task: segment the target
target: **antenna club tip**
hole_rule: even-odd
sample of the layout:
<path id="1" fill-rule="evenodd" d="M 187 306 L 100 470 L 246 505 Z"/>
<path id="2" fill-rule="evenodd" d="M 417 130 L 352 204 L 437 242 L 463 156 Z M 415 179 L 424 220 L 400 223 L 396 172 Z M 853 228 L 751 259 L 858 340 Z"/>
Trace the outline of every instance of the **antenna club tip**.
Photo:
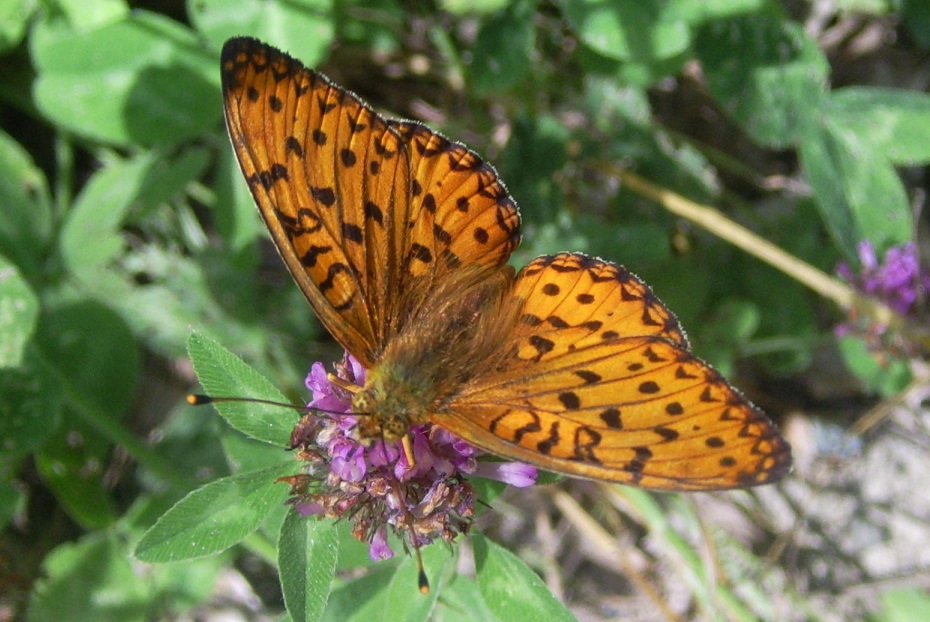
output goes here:
<path id="1" fill-rule="evenodd" d="M 428 579 L 425 571 L 421 569 L 418 575 L 418 586 L 420 593 L 425 595 L 430 592 L 430 587 Z"/>
<path id="2" fill-rule="evenodd" d="M 210 397 L 206 395 L 198 394 L 189 394 L 186 396 L 186 400 L 190 405 L 195 406 L 206 404 L 212 401 Z"/>

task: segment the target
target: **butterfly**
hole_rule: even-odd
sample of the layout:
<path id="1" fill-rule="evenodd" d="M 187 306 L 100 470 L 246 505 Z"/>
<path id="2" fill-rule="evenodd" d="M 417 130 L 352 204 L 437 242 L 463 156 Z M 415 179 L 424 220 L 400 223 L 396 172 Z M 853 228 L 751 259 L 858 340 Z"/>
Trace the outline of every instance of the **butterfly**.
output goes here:
<path id="1" fill-rule="evenodd" d="M 229 39 L 221 57 L 225 119 L 237 159 L 271 237 L 299 288 L 332 336 L 368 370 L 364 386 L 354 387 L 353 406 L 362 439 L 402 440 L 412 425 L 428 422 L 452 432 L 480 449 L 562 474 L 665 490 L 705 490 L 747 487 L 776 481 L 791 468 L 790 448 L 767 417 L 692 352 L 676 318 L 641 280 L 621 266 L 575 252 L 540 256 L 517 272 L 506 263 L 521 239 L 519 210 L 493 168 L 465 146 L 451 141 L 417 122 L 385 119 L 358 97 L 282 52 L 253 38 Z"/>

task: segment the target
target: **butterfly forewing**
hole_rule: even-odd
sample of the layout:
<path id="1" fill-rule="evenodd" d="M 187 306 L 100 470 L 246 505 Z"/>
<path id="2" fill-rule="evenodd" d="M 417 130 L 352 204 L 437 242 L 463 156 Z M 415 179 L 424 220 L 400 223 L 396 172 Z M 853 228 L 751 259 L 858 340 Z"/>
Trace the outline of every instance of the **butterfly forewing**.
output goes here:
<path id="1" fill-rule="evenodd" d="M 222 53 L 222 78 L 227 125 L 240 166 L 275 243 L 297 283 L 333 336 L 362 362 L 370 366 L 385 343 L 390 291 L 395 291 L 404 233 L 409 187 L 409 162 L 398 135 L 377 115 L 354 96 L 276 50 L 252 39 L 239 38 L 228 41 Z"/>
<path id="2" fill-rule="evenodd" d="M 397 315 L 417 279 L 433 280 L 456 266 L 472 264 L 502 265 L 519 241 L 519 214 L 493 169 L 462 145 L 447 140 L 418 123 L 387 121 L 355 96 L 273 48 L 247 37 L 228 40 L 222 55 L 222 75 L 227 125 L 239 163 L 274 241 L 293 276 L 331 334 L 365 365 L 371 368 L 402 320 Z"/>
<path id="3" fill-rule="evenodd" d="M 494 266 L 504 264 L 520 240 L 520 219 L 516 206 L 493 169 L 465 146 L 450 141 L 418 123 L 390 121 L 409 147 L 412 185 L 411 194 L 409 258 L 406 262 L 409 274 L 420 275 L 429 271 L 434 278 L 440 278 L 445 271 L 462 265 L 479 264 Z M 431 263 L 425 266 L 422 258 L 428 258 Z"/>

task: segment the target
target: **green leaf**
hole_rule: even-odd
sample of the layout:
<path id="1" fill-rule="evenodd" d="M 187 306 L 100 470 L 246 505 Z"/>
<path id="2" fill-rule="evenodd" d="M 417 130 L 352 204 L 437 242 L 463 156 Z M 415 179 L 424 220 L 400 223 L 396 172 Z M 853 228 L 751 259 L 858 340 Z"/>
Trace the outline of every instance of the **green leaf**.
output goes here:
<path id="1" fill-rule="evenodd" d="M 321 520 L 316 517 L 305 517 L 293 510 L 288 512 L 281 529 L 278 544 L 278 565 L 284 600 L 292 621 L 321 620 L 331 590 L 339 551 L 337 531 L 330 520 Z"/>
<path id="2" fill-rule="evenodd" d="M 687 254 L 678 257 L 670 256 L 668 260 L 652 264 L 643 264 L 635 266 L 637 275 L 649 284 L 651 290 L 668 308 L 672 309 L 686 331 L 697 323 L 711 303 L 712 297 L 710 290 L 714 278 L 728 278 L 727 272 L 711 265 L 712 254 L 698 248 Z M 630 268 L 635 264 L 627 264 Z"/>
<path id="3" fill-rule="evenodd" d="M 839 349 L 847 368 L 863 382 L 869 392 L 886 397 L 898 396 L 911 381 L 912 377 L 909 366 L 906 360 L 887 357 L 882 357 L 871 351 L 865 341 L 857 337 L 845 337 L 839 340 Z"/>
<path id="4" fill-rule="evenodd" d="M 212 335 L 225 342 L 234 343 L 244 352 L 257 356 L 268 348 L 268 329 L 256 320 L 256 315 L 260 309 L 252 275 L 234 271 L 227 257 L 218 249 L 211 248 L 195 257 L 156 243 L 135 246 L 120 257 L 114 270 L 96 273 L 93 295 L 118 309 L 137 335 L 143 336 L 149 347 L 169 358 L 184 356 L 192 327 L 210 326 Z M 313 312 L 304 301 L 304 307 L 295 306 L 309 316 Z M 294 300 L 301 294 L 294 288 Z"/>
<path id="5" fill-rule="evenodd" d="M 391 620 L 390 613 L 384 607 L 386 596 L 397 567 L 389 562 L 382 562 L 370 572 L 360 578 L 348 582 L 334 589 L 330 595 L 322 620 L 329 622 L 378 622 Z M 420 594 L 413 588 L 407 595 L 411 598 L 415 598 Z"/>
<path id="6" fill-rule="evenodd" d="M 690 46 L 691 34 L 688 25 L 680 20 L 678 15 L 673 9 L 675 4 L 654 0 L 642 0 L 638 2 L 617 2 L 610 0 L 566 0 L 564 7 L 565 17 L 584 43 L 602 55 L 616 60 L 649 63 L 678 56 Z"/>
<path id="7" fill-rule="evenodd" d="M 583 113 L 593 129 L 593 137 L 580 148 L 587 156 L 609 162 L 635 162 L 637 173 L 656 184 L 665 186 L 696 201 L 711 202 L 716 200 L 720 181 L 708 172 L 712 169 L 706 155 L 695 146 L 657 128 L 646 92 L 640 88 L 621 86 L 615 78 L 585 77 Z M 569 223 L 585 226 L 584 218 L 598 226 L 583 229 L 592 236 L 592 250 L 620 260 L 631 267 L 667 260 L 671 255 L 668 219 L 646 216 L 636 206 L 642 201 L 621 184 L 611 203 L 611 227 L 605 227 L 603 217 L 594 210 L 582 209 Z M 575 200 L 579 206 L 591 204 L 580 189 L 573 192 L 580 195 Z M 607 245 L 610 236 L 623 237 L 613 243 L 613 251 Z M 603 244 L 601 251 L 597 250 L 598 244 Z M 598 203 L 604 199 L 594 198 Z"/>
<path id="8" fill-rule="evenodd" d="M 42 447 L 46 440 L 57 431 L 62 419 L 62 397 L 60 387 L 47 368 L 39 363 L 34 351 L 25 360 L 22 368 L 0 370 L 0 444 L 3 448 L 3 461 L 10 461 Z"/>
<path id="9" fill-rule="evenodd" d="M 481 513 L 484 504 L 490 505 L 509 487 L 500 481 L 479 477 L 469 477 L 469 483 L 472 487 L 479 502 L 476 506 L 476 512 Z"/>
<path id="10" fill-rule="evenodd" d="M 257 471 L 234 475 L 214 481 L 188 494 L 160 518 L 146 533 L 137 545 L 134 554 L 140 560 L 152 563 L 160 563 L 199 558 L 220 552 L 234 545 L 256 530 L 274 506 L 284 502 L 289 493 L 288 486 L 274 482 L 279 477 L 294 473 L 296 465 L 288 463 Z"/>
<path id="11" fill-rule="evenodd" d="M 769 146 L 782 148 L 792 145 L 806 126 L 812 124 L 821 110 L 829 72 L 828 62 L 814 40 L 807 36 L 799 25 L 792 24 L 775 14 L 757 14 L 749 16 L 710 22 L 700 29 L 695 46 L 713 94 L 719 99 L 727 111 L 758 141 Z"/>
<path id="12" fill-rule="evenodd" d="M 219 50 L 228 38 L 247 34 L 288 52 L 308 66 L 312 67 L 323 61 L 328 53 L 334 37 L 333 0 L 265 0 L 259 3 L 249 0 L 188 0 L 188 12 L 195 27 L 204 34 L 213 48 Z"/>
<path id="13" fill-rule="evenodd" d="M 573 219 L 575 229 L 584 234 L 587 240 L 587 252 L 597 256 L 609 257 L 630 266 L 641 266 L 666 261 L 672 258 L 673 252 L 671 247 L 668 226 L 657 223 L 636 223 L 624 222 L 616 224 L 605 225 L 602 219 L 580 215 Z M 564 246 L 552 251 L 563 250 Z M 628 208 L 627 213 L 622 215 L 629 217 Z"/>
<path id="14" fill-rule="evenodd" d="M 25 276 L 31 276 L 38 273 L 46 254 L 52 226 L 52 215 L 50 194 L 44 173 L 35 164 L 26 149 L 5 133 L 0 130 L 0 203 L 3 207 L 0 211 L 0 255 L 4 255 L 20 268 Z"/>
<path id="15" fill-rule="evenodd" d="M 173 145 L 211 130 L 220 120 L 218 61 L 214 55 L 201 52 L 195 35 L 176 22 L 160 15 L 137 10 L 124 20 L 110 23 L 90 32 L 73 31 L 60 19 L 39 23 L 30 39 L 31 53 L 38 74 L 33 91 L 37 107 L 50 121 L 67 130 L 95 140 L 123 145 Z"/>
<path id="16" fill-rule="evenodd" d="M 127 3 L 123 0 L 94 0 L 90 3 L 86 0 L 55 0 L 56 7 L 62 11 L 69 24 L 78 32 L 89 32 L 96 28 L 121 20 L 128 16 L 130 9 Z"/>
<path id="17" fill-rule="evenodd" d="M 79 32 L 89 32 L 95 29 L 124 19 L 129 13 L 129 7 L 125 0 L 95 0 L 91 3 L 86 0 L 55 0 L 56 8 L 61 11 L 70 26 Z"/>
<path id="18" fill-rule="evenodd" d="M 200 179 L 207 166 L 211 164 L 212 154 L 207 148 L 196 147 L 183 149 L 179 154 L 173 155 L 156 153 L 156 159 L 150 167 L 138 192 L 138 199 L 146 207 L 154 206 L 174 199 L 185 192 L 188 185 Z"/>
<path id="19" fill-rule="evenodd" d="M 709 21 L 723 19 L 758 12 L 768 6 L 768 0 L 674 0 L 671 8 L 679 18 L 692 24 L 701 21 Z"/>
<path id="20" fill-rule="evenodd" d="M 69 212 L 61 231 L 60 250 L 63 259 L 70 270 L 89 280 L 93 279 L 93 271 L 106 264 L 121 252 L 124 243 L 118 231 L 130 207 L 136 199 L 153 162 L 153 154 L 146 154 L 132 159 L 114 163 L 96 172 L 86 184 Z"/>
<path id="21" fill-rule="evenodd" d="M 923 588 L 901 588 L 892 588 L 881 594 L 882 608 L 881 622 L 915 622 L 930 619 L 930 597 Z"/>
<path id="22" fill-rule="evenodd" d="M 53 365 L 63 385 L 68 389 L 71 399 L 79 401 L 84 410 L 112 420 L 122 417 L 134 396 L 140 373 L 140 364 L 138 346 L 132 334 L 119 315 L 100 303 L 90 300 L 78 300 L 50 305 L 40 321 L 41 329 L 35 337 L 46 361 Z"/>
<path id="23" fill-rule="evenodd" d="M 487 605 L 499 619 L 510 622 L 575 621 L 575 617 L 551 593 L 537 574 L 520 559 L 504 548 L 479 534 L 474 534 L 473 539 L 478 587 Z"/>
<path id="24" fill-rule="evenodd" d="M 734 362 L 738 358 L 742 348 L 756 333 L 760 325 L 761 315 L 758 304 L 753 301 L 730 297 L 719 303 L 707 321 L 699 326 L 700 333 L 701 355 L 723 375 L 728 376 L 732 371 Z"/>
<path id="25" fill-rule="evenodd" d="M 0 369 L 19 367 L 22 363 L 26 346 L 35 331 L 39 309 L 38 299 L 27 282 L 12 263 L 0 254 Z"/>
<path id="26" fill-rule="evenodd" d="M 205 335 L 194 331 L 188 341 L 188 351 L 197 376 L 208 395 L 260 399 L 286 403 L 286 398 L 266 379 L 236 356 Z M 237 430 L 255 439 L 283 447 L 289 447 L 291 433 L 300 417 L 293 410 L 274 405 L 237 402 L 221 402 L 214 404 L 218 412 Z"/>
<path id="27" fill-rule="evenodd" d="M 24 515 L 27 508 L 27 497 L 25 491 L 19 487 L 5 481 L 0 481 L 0 525 L 5 529 L 16 515 Z"/>
<path id="28" fill-rule="evenodd" d="M 5 0 L 0 6 L 0 55 L 17 46 L 24 36 L 30 19 L 38 6 L 38 0 Z"/>
<path id="29" fill-rule="evenodd" d="M 560 187 L 553 178 L 553 173 L 563 168 L 568 159 L 567 149 L 570 136 L 563 122 L 550 115 L 533 116 L 522 116 L 515 119 L 512 128 L 512 136 L 497 163 L 510 192 L 520 203 L 524 217 L 527 221 L 534 217 L 538 220 L 551 220 L 562 209 L 564 198 Z"/>
<path id="30" fill-rule="evenodd" d="M 457 573 L 445 586 L 442 595 L 430 622 L 507 622 L 494 615 L 483 598 L 475 581 Z"/>
<path id="31" fill-rule="evenodd" d="M 901 24 L 911 35 L 919 46 L 925 50 L 930 47 L 930 11 L 927 11 L 925 0 L 903 0 L 901 4 L 901 11 L 899 19 Z"/>
<path id="32" fill-rule="evenodd" d="M 716 326 L 715 338 L 735 346 L 749 340 L 757 331 L 760 323 L 760 312 L 757 306 L 751 301 L 734 298 L 727 298 L 715 310 L 710 323 Z"/>
<path id="33" fill-rule="evenodd" d="M 783 348 L 762 350 L 767 354 L 759 357 L 772 374 L 780 376 L 803 372 L 811 363 L 813 357 L 811 344 L 820 342 L 821 337 L 821 326 L 807 290 L 795 280 L 769 266 L 753 266 L 731 291 L 739 291 L 760 309 L 765 310 L 759 316 L 759 330 L 753 335 L 756 342 L 771 338 L 784 344 Z"/>
<path id="34" fill-rule="evenodd" d="M 423 595 L 417 589 L 417 566 L 414 557 L 406 557 L 399 564 L 393 565 L 389 562 L 377 562 L 372 572 L 333 591 L 323 619 L 332 622 L 363 622 L 384 621 L 425 622 L 430 619 L 443 590 L 445 584 L 453 570 L 454 557 L 443 544 L 435 544 L 421 549 L 425 570 L 432 586 L 429 594 Z"/>
<path id="35" fill-rule="evenodd" d="M 149 610 L 147 620 L 163 620 L 177 618 L 181 612 L 206 602 L 216 594 L 216 584 L 218 576 L 227 576 L 235 562 L 232 555 L 220 555 L 199 560 L 190 560 L 183 563 L 149 567 L 142 576 L 148 583 Z"/>
<path id="36" fill-rule="evenodd" d="M 236 431 L 228 431 L 221 439 L 224 451 L 230 468 L 233 472 L 257 470 L 277 465 L 286 461 L 293 461 L 294 458 L 292 454 L 275 445 L 253 439 Z"/>
<path id="37" fill-rule="evenodd" d="M 113 446 L 111 442 L 72 411 L 64 410 L 66 425 L 58 428 L 53 436 L 46 440 L 34 458 L 36 467 L 47 487 L 53 491 L 57 500 L 73 520 L 87 529 L 98 529 L 110 526 L 117 518 L 116 506 L 104 481 L 104 468 L 112 458 Z"/>
<path id="38" fill-rule="evenodd" d="M 217 203 L 215 211 L 216 227 L 232 254 L 236 255 L 253 250 L 253 241 L 267 235 L 266 229 L 259 216 L 254 201 L 231 149 L 227 146 L 220 152 L 216 167 L 216 181 L 214 187 L 217 197 Z"/>
<path id="39" fill-rule="evenodd" d="M 848 87 L 832 91 L 826 101 L 827 106 L 826 113 L 840 131 L 849 132 L 870 147 L 869 151 L 886 157 L 896 164 L 912 166 L 926 164 L 930 159 L 930 96 L 919 92 L 867 87 Z"/>
<path id="40" fill-rule="evenodd" d="M 533 6 L 526 0 L 510 4 L 508 9 L 487 21 L 482 27 L 472 47 L 473 59 L 471 68 L 474 90 L 479 94 L 496 93 L 513 85 L 523 78 L 532 66 L 531 59 L 535 44 L 535 35 L 532 13 Z"/>
<path id="41" fill-rule="evenodd" d="M 875 153 L 869 144 L 850 132 L 838 128 L 827 118 L 822 123 L 808 125 L 800 146 L 801 164 L 810 183 L 826 226 L 846 256 L 854 259 L 858 242 L 868 237 L 879 250 L 908 241 L 912 236 L 912 224 L 910 207 L 900 179 L 890 162 L 884 157 Z"/>
<path id="42" fill-rule="evenodd" d="M 371 560 L 367 543 L 362 542 L 355 538 L 352 532 L 353 528 L 349 521 L 339 521 L 334 524 L 339 541 L 339 553 L 337 570 L 343 570 L 370 567 L 379 567 L 385 565 L 385 561 L 375 561 Z M 393 534 L 389 533 L 389 544 L 394 548 Z"/>
<path id="43" fill-rule="evenodd" d="M 489 14 L 496 12 L 507 7 L 509 3 L 508 0 L 439 0 L 439 4 L 442 9 L 451 13 L 458 15 Z"/>
<path id="44" fill-rule="evenodd" d="M 65 397 L 73 426 L 86 424 L 88 437 L 95 438 L 100 434 L 110 441 L 120 444 L 162 476 L 176 483 L 186 481 L 185 474 L 177 472 L 124 426 L 120 421 L 134 396 L 139 376 L 139 355 L 136 342 L 121 318 L 107 307 L 91 300 L 49 301 L 47 311 L 40 321 L 41 328 L 34 339 L 46 368 L 55 376 L 56 385 Z M 63 473 L 58 492 L 61 497 L 70 496 L 73 502 L 93 514 L 93 500 L 82 495 L 68 484 L 68 475 Z M 91 472 L 99 480 L 98 466 L 108 462 L 109 457 L 96 450 L 90 457 L 95 471 L 75 463 L 75 469 L 80 469 L 75 478 L 91 477 Z M 46 475 L 48 480 L 58 482 L 59 471 L 52 463 Z M 69 443 L 62 439 L 61 450 L 67 454 Z M 88 485 L 95 484 L 89 478 Z"/>
<path id="45" fill-rule="evenodd" d="M 114 531 L 102 531 L 89 534 L 78 541 L 62 544 L 52 551 L 43 562 L 43 574 L 46 578 L 39 582 L 30 600 L 28 620 L 33 621 L 90 619 L 104 621 L 116 620 L 131 621 L 150 619 L 151 596 L 149 580 L 135 570 L 125 548 L 125 544 Z"/>
<path id="46" fill-rule="evenodd" d="M 430 592 L 424 595 L 418 591 L 418 579 L 419 569 L 414 555 L 407 555 L 398 566 L 385 595 L 384 611 L 388 612 L 387 620 L 403 620 L 407 622 L 425 622 L 429 620 L 453 568 L 455 557 L 451 548 L 440 542 L 421 548 L 424 569 L 430 585 Z"/>

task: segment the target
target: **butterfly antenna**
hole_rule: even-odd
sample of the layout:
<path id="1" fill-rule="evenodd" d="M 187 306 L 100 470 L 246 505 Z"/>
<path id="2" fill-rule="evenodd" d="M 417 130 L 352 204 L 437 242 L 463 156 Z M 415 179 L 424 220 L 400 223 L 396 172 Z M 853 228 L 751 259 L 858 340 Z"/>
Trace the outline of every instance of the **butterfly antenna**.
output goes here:
<path id="1" fill-rule="evenodd" d="M 311 411 L 336 416 L 344 416 L 348 414 L 355 416 L 355 413 L 347 413 L 340 411 L 332 411 L 315 407 L 302 406 L 289 403 L 256 398 L 225 396 L 210 396 L 202 394 L 187 394 L 186 401 L 193 406 L 199 406 L 208 404 L 236 402 L 261 404 L 279 407 L 305 412 Z"/>
<path id="2" fill-rule="evenodd" d="M 268 405 L 303 411 L 309 410 L 306 406 L 301 406 L 288 403 L 256 398 L 241 397 L 221 396 L 215 397 L 202 394 L 187 394 L 186 401 L 193 406 L 197 406 L 214 403 L 235 402 L 255 403 Z"/>
<path id="3" fill-rule="evenodd" d="M 418 568 L 418 588 L 421 594 L 427 595 L 430 591 L 430 587 L 427 575 L 425 571 L 419 545 L 414 537 L 411 537 Z"/>
<path id="4" fill-rule="evenodd" d="M 400 508 L 408 527 L 406 531 L 409 533 L 411 547 L 413 547 L 418 569 L 418 575 L 417 582 L 420 593 L 425 595 L 430 592 L 430 586 L 423 562 L 419 544 L 416 538 L 414 527 L 414 518 L 403 500 L 400 504 Z M 396 477 L 391 477 L 394 487 L 400 488 L 400 480 Z M 405 551 L 409 552 L 405 542 L 404 544 Z"/>

